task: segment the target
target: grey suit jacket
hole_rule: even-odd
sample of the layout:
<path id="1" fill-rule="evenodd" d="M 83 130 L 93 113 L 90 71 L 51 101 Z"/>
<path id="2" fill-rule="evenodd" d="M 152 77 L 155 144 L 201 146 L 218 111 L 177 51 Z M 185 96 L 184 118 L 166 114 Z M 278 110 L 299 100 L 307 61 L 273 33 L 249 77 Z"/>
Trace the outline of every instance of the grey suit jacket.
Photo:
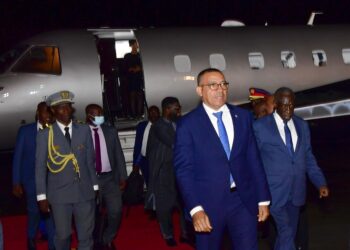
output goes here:
<path id="1" fill-rule="evenodd" d="M 91 135 L 90 128 L 86 125 L 77 124 L 73 123 L 72 130 L 71 147 L 68 143 L 64 135 L 56 123 L 55 122 L 52 126 L 54 134 L 53 145 L 60 154 L 68 154 L 72 152 L 77 159 L 80 171 L 80 180 L 78 179 L 71 160 L 61 172 L 57 173 L 53 173 L 48 170 L 47 165 L 47 161 L 53 169 L 57 169 L 60 167 L 52 163 L 48 155 L 48 140 L 49 130 L 40 131 L 37 136 L 37 138 L 35 172 L 36 176 L 36 189 L 38 195 L 45 194 L 50 203 L 73 203 L 80 202 L 92 199 L 95 197 L 93 186 L 97 184 L 97 179 L 95 171 L 94 152 Z M 59 160 L 62 158 L 58 158 L 55 160 Z"/>
<path id="2" fill-rule="evenodd" d="M 101 125 L 102 130 L 105 138 L 107 149 L 107 151 L 112 170 L 114 177 L 118 184 L 120 180 L 126 180 L 127 178 L 127 173 L 124 155 L 122 149 L 121 145 L 117 131 L 114 127 L 112 127 L 105 125 Z"/>

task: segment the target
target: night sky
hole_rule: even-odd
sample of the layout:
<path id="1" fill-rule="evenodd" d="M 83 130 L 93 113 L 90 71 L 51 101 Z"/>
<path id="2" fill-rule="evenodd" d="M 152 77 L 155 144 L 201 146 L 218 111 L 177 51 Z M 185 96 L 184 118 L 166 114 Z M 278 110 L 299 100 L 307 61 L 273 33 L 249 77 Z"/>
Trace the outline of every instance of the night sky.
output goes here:
<path id="1" fill-rule="evenodd" d="M 64 28 L 89 28 L 105 26 L 114 27 L 130 27 L 137 28 L 142 27 L 191 26 L 220 25 L 223 20 L 232 19 L 240 20 L 249 25 L 263 25 L 267 22 L 271 25 L 281 25 L 306 24 L 312 10 L 323 11 L 324 15 L 317 17 L 316 24 L 350 23 L 350 0 L 340 0 L 223 0 L 140 0 L 106 1 L 73 0 L 69 1 L 49 0 L 0 0 L 0 34 L 1 38 L 0 45 L 1 51 L 10 47 L 19 40 L 39 32 Z"/>

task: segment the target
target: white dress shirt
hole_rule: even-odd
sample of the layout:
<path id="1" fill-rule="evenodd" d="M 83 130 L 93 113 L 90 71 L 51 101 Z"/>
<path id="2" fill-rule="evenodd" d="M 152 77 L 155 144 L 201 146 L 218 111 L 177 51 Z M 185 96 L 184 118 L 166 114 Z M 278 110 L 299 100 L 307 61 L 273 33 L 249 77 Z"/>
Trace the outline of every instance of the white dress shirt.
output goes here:
<path id="1" fill-rule="evenodd" d="M 276 122 L 279 133 L 284 143 L 285 145 L 286 143 L 285 132 L 284 128 L 284 124 L 283 119 L 279 116 L 277 112 L 275 111 L 273 114 L 274 118 Z M 295 151 L 297 143 L 298 137 L 294 123 L 292 119 L 290 119 L 287 123 L 287 125 L 291 133 L 292 140 L 293 146 L 294 151 Z"/>
<path id="2" fill-rule="evenodd" d="M 234 127 L 232 118 L 230 112 L 229 108 L 226 105 L 222 106 L 219 110 L 215 110 L 211 108 L 207 105 L 203 103 L 203 106 L 215 130 L 218 136 L 219 136 L 219 134 L 217 122 L 218 118 L 212 114 L 214 113 L 221 112 L 222 110 L 223 113 L 222 118 L 227 134 L 229 142 L 230 148 L 231 151 L 232 149 L 234 138 Z"/>
<path id="3" fill-rule="evenodd" d="M 39 131 L 39 130 L 43 129 L 43 125 L 38 121 L 37 122 L 37 131 Z"/>
<path id="4" fill-rule="evenodd" d="M 151 121 L 150 123 L 149 121 L 145 128 L 142 141 L 141 151 L 141 155 L 145 157 L 146 155 L 147 144 L 149 135 L 150 129 L 152 125 Z"/>
<path id="5" fill-rule="evenodd" d="M 57 124 L 61 131 L 62 131 L 62 132 L 64 136 L 66 132 L 65 129 L 67 127 L 69 127 L 69 130 L 70 138 L 72 138 L 72 121 L 70 121 L 70 122 L 67 126 L 57 121 L 56 122 Z"/>

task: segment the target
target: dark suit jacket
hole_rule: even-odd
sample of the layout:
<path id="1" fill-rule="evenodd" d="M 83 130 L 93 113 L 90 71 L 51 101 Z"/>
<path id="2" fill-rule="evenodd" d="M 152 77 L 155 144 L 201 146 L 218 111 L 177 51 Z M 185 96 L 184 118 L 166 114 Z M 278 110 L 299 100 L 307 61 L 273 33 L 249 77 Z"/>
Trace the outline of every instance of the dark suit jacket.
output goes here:
<path id="1" fill-rule="evenodd" d="M 118 184 L 120 180 L 126 180 L 127 178 L 127 173 L 124 155 L 122 149 L 121 145 L 117 131 L 114 127 L 112 127 L 105 125 L 101 125 L 102 130 L 105 138 L 107 149 L 107 151 L 112 170 L 114 177 Z"/>
<path id="2" fill-rule="evenodd" d="M 58 173 L 53 173 L 48 170 L 47 165 L 47 161 L 55 169 L 59 169 L 59 166 L 54 165 L 48 157 L 48 142 L 49 128 L 39 132 L 37 136 L 36 159 L 36 179 L 36 184 L 37 194 L 46 194 L 47 198 L 50 203 L 73 203 L 86 201 L 95 197 L 93 186 L 98 184 L 95 169 L 94 156 L 95 156 L 90 129 L 88 125 L 85 125 L 73 123 L 72 130 L 71 147 L 68 143 L 64 135 L 56 123 L 55 122 L 52 126 L 54 137 L 54 146 L 60 154 L 66 154 L 73 153 L 77 159 L 80 170 L 80 181 L 78 181 L 76 173 L 74 170 L 71 160 L 62 171 Z"/>
<path id="3" fill-rule="evenodd" d="M 145 163 L 145 159 L 144 158 L 141 154 L 142 143 L 145 129 L 148 123 L 148 121 L 143 121 L 139 123 L 136 128 L 136 134 L 134 147 L 133 156 L 133 165 L 139 165 L 139 166 Z"/>
<path id="4" fill-rule="evenodd" d="M 231 105 L 227 105 L 230 111 L 234 126 L 234 139 L 230 159 L 228 159 L 220 140 L 202 104 L 200 104 L 197 108 L 186 115 L 181 119 L 177 126 L 176 139 L 174 153 L 174 160 L 176 175 L 179 187 L 187 209 L 189 211 L 200 204 L 209 216 L 215 218 L 222 213 L 222 209 L 228 201 L 225 198 L 230 186 L 229 174 L 231 172 L 236 184 L 237 191 L 242 201 L 250 212 L 256 217 L 258 210 L 258 202 L 271 200 L 265 174 L 262 166 L 251 124 L 251 116 L 248 111 L 242 109 Z"/>
<path id="5" fill-rule="evenodd" d="M 17 135 L 16 144 L 13 159 L 13 184 L 22 184 L 26 190 L 26 192 L 35 193 L 35 153 L 36 145 L 37 127 L 37 123 L 30 123 L 32 124 L 25 125 L 20 128 Z"/>
<path id="6" fill-rule="evenodd" d="M 290 155 L 280 135 L 273 114 L 257 120 L 253 126 L 261 156 L 266 173 L 272 197 L 272 201 L 271 205 L 277 207 L 283 207 L 291 196 L 294 205 L 299 206 L 305 204 L 306 190 L 306 173 L 317 188 L 326 185 L 326 181 L 313 155 L 310 140 L 310 134 L 308 124 L 303 120 L 296 116 L 292 117 L 298 136 L 297 146 L 293 156 Z"/>
<path id="7" fill-rule="evenodd" d="M 146 196 L 146 207 L 152 208 L 148 202 L 153 193 L 155 196 L 157 206 L 170 206 L 175 204 L 177 195 L 175 180 L 175 175 L 173 167 L 173 147 L 175 136 L 175 130 L 171 122 L 167 121 L 163 118 L 161 118 L 154 124 L 153 124 L 150 130 L 147 147 L 147 157 L 149 161 L 150 169 L 149 185 Z"/>

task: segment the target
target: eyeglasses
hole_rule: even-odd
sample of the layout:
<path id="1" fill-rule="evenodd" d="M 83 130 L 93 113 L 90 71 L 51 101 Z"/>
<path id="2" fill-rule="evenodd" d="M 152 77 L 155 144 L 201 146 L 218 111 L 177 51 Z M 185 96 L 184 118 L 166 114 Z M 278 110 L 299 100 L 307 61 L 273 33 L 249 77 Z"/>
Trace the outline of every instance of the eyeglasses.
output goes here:
<path id="1" fill-rule="evenodd" d="M 219 86 L 220 86 L 222 90 L 227 90 L 229 85 L 229 83 L 227 82 L 223 82 L 219 83 L 213 83 L 203 84 L 199 86 L 207 86 L 212 90 L 218 90 Z"/>

